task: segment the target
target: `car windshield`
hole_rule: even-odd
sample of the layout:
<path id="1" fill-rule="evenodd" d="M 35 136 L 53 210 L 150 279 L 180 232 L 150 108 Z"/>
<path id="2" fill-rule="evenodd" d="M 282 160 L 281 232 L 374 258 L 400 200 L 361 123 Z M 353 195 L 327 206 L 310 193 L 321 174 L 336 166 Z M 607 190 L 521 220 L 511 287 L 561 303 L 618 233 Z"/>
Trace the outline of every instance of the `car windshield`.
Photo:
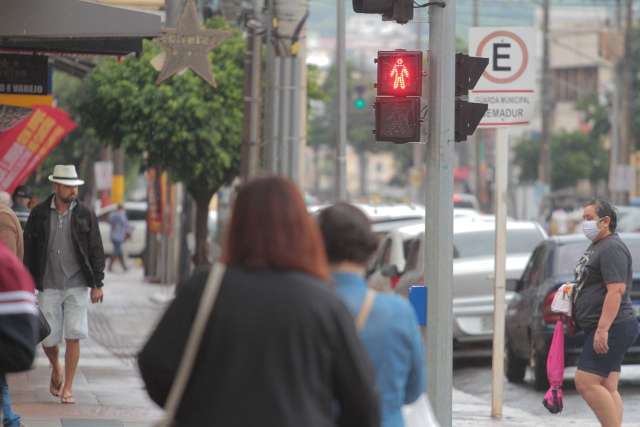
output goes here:
<path id="1" fill-rule="evenodd" d="M 454 258 L 465 258 L 493 256 L 495 252 L 495 235 L 493 230 L 487 230 L 485 231 L 479 231 L 460 233 L 454 234 L 454 245 L 455 249 L 454 254 Z M 539 230 L 533 228 L 529 229 L 507 230 L 507 254 L 522 254 L 531 253 L 536 246 L 544 239 Z"/>
<path id="2" fill-rule="evenodd" d="M 559 245 L 556 251 L 555 274 L 557 276 L 564 276 L 566 275 L 573 276 L 577 262 L 587 249 L 589 243 L 586 239 L 583 241 L 567 243 Z M 628 239 L 623 241 L 625 241 L 632 255 L 632 264 L 634 267 L 634 271 L 640 271 L 640 240 L 636 239 Z"/>

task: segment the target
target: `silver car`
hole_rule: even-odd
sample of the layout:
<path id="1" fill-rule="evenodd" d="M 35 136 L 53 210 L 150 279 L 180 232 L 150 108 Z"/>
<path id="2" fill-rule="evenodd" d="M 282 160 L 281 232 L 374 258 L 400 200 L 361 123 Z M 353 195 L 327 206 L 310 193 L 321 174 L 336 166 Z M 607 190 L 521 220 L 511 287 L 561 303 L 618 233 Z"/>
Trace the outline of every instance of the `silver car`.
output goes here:
<path id="1" fill-rule="evenodd" d="M 494 279 L 495 225 L 493 221 L 479 220 L 454 220 L 453 253 L 453 281 L 454 349 L 457 356 L 481 356 L 490 354 L 493 328 L 493 301 Z M 507 253 L 506 266 L 507 288 L 507 304 L 514 295 L 511 285 L 519 279 L 534 248 L 546 238 L 546 234 L 539 224 L 532 222 L 507 221 Z M 395 292 L 406 296 L 411 285 L 423 283 L 424 259 L 424 229 L 410 237 L 411 232 L 419 231 L 417 227 L 397 230 L 407 238 L 402 245 L 406 252 L 404 265 L 394 288 Z M 380 269 L 385 273 L 392 273 L 395 268 L 387 266 Z"/>

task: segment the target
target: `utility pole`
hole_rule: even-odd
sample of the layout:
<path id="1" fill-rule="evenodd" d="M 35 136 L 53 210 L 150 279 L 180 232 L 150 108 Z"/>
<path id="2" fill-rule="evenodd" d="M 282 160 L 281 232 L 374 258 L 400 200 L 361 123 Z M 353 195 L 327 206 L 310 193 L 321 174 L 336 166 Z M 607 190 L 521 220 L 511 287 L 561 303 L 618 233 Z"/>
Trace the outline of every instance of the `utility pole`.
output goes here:
<path id="1" fill-rule="evenodd" d="M 621 121 L 619 155 L 618 165 L 625 170 L 630 167 L 630 163 L 632 151 L 632 97 L 634 96 L 633 89 L 633 71 L 631 54 L 632 50 L 633 1 L 634 0 L 626 0 L 625 9 L 624 42 L 624 54 L 622 63 Z M 628 205 L 629 195 L 629 191 L 625 191 L 621 192 L 619 202 L 624 205 Z M 625 181 L 627 180 L 625 174 Z"/>
<path id="2" fill-rule="evenodd" d="M 423 124 L 421 131 L 421 139 L 420 143 L 412 144 L 413 170 L 412 176 L 410 181 L 411 197 L 411 201 L 415 204 L 424 204 L 424 196 L 422 184 L 422 176 L 424 169 L 424 154 L 423 145 L 428 138 L 428 130 L 426 124 Z M 424 46 L 427 36 L 425 32 L 426 26 L 425 27 L 426 10 L 424 13 L 422 9 L 415 9 L 416 33 L 416 50 L 424 52 Z M 428 87 L 428 76 L 423 76 L 423 88 Z M 428 99 L 423 99 L 421 105 L 428 105 Z"/>
<path id="3" fill-rule="evenodd" d="M 309 7 L 308 0 L 274 0 L 274 29 L 276 41 L 277 80 L 279 84 L 277 98 L 277 117 L 271 119 L 275 129 L 272 135 L 277 135 L 277 148 L 273 161 L 277 173 L 289 177 L 301 185 L 302 169 L 300 164 L 305 143 L 306 130 L 304 120 L 306 92 L 306 64 L 304 60 L 300 60 L 298 56 L 304 56 L 304 36 Z"/>
<path id="4" fill-rule="evenodd" d="M 428 324 L 427 339 L 428 395 L 441 427 L 452 427 L 452 358 L 453 350 L 452 317 L 453 259 L 453 171 L 454 137 L 455 61 L 455 23 L 456 5 L 455 0 L 446 0 L 445 7 L 431 6 L 429 10 L 431 20 L 429 32 L 430 55 L 429 62 L 429 115 L 429 138 L 427 146 L 426 205 L 429 211 L 425 223 L 425 281 L 428 285 Z"/>
<path id="5" fill-rule="evenodd" d="M 622 202 L 621 194 L 618 189 L 618 184 L 616 174 L 620 157 L 619 153 L 621 142 L 620 134 L 621 98 L 622 85 L 621 66 L 621 59 L 615 56 L 613 71 L 614 75 L 613 84 L 612 105 L 610 118 L 611 126 L 611 142 L 609 162 L 609 183 L 610 197 L 612 202 L 618 204 Z M 617 34 L 622 33 L 621 0 L 616 0 L 615 9 L 615 17 L 614 28 Z"/>
<path id="6" fill-rule="evenodd" d="M 279 120 L 278 116 L 279 100 L 279 70 L 278 59 L 276 55 L 275 43 L 276 37 L 274 23 L 275 19 L 274 6 L 274 0 L 266 0 L 265 4 L 266 38 L 266 90 L 264 114 L 264 137 L 266 141 L 265 148 L 266 163 L 265 161 L 266 170 L 271 174 L 276 174 L 278 170 L 278 126 Z"/>
<path id="7" fill-rule="evenodd" d="M 474 157 L 475 163 L 474 167 L 475 175 L 475 190 L 476 196 L 482 207 L 484 207 L 486 203 L 485 185 L 483 172 L 485 168 L 484 165 L 484 144 L 480 136 L 482 129 L 477 129 L 476 133 L 467 138 L 468 143 L 473 147 L 475 153 Z M 479 0 L 473 0 L 472 5 L 472 26 L 476 27 L 480 26 Z M 473 51 L 468 54 L 473 55 Z"/>
<path id="8" fill-rule="evenodd" d="M 347 201 L 346 164 L 347 134 L 346 126 L 347 114 L 347 75 L 346 52 L 346 35 L 345 0 L 336 0 L 337 4 L 337 44 L 336 48 L 337 82 L 337 89 L 338 93 L 336 98 L 338 103 L 336 111 L 337 117 L 337 135 L 335 196 L 337 201 Z"/>
<path id="9" fill-rule="evenodd" d="M 543 0 L 543 26 L 542 30 L 543 34 L 542 83 L 542 128 L 539 169 L 538 178 L 541 183 L 547 186 L 551 186 L 550 167 L 550 153 L 552 116 L 554 107 L 554 103 L 552 96 L 550 61 L 550 41 L 549 26 L 550 0 Z"/>
<path id="10" fill-rule="evenodd" d="M 241 174 L 243 181 L 255 176 L 259 173 L 260 139 L 261 114 L 260 109 L 261 103 L 260 90 L 262 63 L 262 43 L 261 26 L 257 25 L 261 22 L 262 0 L 252 0 L 253 6 L 247 22 L 249 34 L 246 41 L 244 95 L 245 93 L 243 141 L 241 165 Z"/>

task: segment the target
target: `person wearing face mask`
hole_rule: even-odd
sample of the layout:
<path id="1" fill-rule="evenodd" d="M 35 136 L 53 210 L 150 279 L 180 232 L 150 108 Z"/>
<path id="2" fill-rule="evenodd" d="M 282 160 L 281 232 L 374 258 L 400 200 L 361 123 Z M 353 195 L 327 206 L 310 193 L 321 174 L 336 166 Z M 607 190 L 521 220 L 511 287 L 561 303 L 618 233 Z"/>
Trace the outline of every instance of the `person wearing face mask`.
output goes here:
<path id="1" fill-rule="evenodd" d="M 578 367 L 575 377 L 576 389 L 591 408 L 603 427 L 618 427 L 622 425 L 623 404 L 618 388 L 621 366 L 625 354 L 638 337 L 639 328 L 629 295 L 632 283 L 632 259 L 628 248 L 616 232 L 617 220 L 616 210 L 607 202 L 602 200 L 595 200 L 584 206 L 582 228 L 585 235 L 592 242 L 576 266 L 576 285 L 573 297 L 573 314 L 576 325 L 585 332 L 584 346 L 578 362 Z"/>

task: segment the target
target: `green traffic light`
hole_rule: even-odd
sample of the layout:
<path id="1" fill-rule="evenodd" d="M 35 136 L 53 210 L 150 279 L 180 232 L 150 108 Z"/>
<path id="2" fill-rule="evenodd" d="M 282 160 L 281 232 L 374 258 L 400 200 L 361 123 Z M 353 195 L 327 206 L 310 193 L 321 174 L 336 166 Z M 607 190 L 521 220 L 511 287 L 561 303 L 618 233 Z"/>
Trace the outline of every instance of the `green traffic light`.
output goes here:
<path id="1" fill-rule="evenodd" d="M 366 103 L 364 99 L 362 98 L 357 98 L 354 102 L 354 107 L 359 110 L 361 110 L 365 108 L 366 107 Z"/>

